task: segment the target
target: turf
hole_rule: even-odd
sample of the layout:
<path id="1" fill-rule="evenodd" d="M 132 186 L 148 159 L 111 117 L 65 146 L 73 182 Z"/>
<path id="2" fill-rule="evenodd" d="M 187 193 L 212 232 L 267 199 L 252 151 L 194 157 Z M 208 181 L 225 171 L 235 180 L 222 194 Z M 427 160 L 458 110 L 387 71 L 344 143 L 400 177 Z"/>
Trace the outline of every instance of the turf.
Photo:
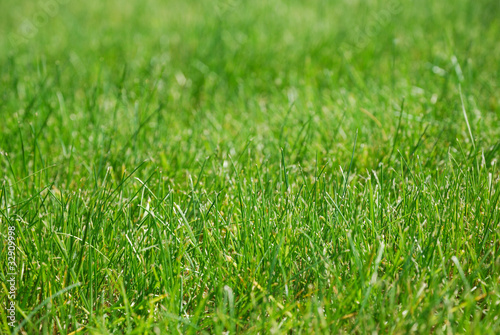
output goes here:
<path id="1" fill-rule="evenodd" d="M 500 43 L 500 4 L 497 0 L 417 1 L 263 1 L 50 1 L 37 2 L 4 0 L 0 4 L 0 187 L 1 333 L 52 334 L 128 334 L 411 333 L 500 333 L 500 179 L 498 160 L 500 153 Z M 13 327 L 7 318 L 9 229 L 15 229 L 16 261 L 16 320 Z"/>

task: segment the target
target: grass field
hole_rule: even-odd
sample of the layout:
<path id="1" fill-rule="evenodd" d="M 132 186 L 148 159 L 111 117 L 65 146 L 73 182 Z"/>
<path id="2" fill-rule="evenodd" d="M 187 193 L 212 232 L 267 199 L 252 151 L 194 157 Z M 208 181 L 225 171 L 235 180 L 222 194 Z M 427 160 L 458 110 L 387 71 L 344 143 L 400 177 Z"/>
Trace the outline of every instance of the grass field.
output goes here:
<path id="1" fill-rule="evenodd" d="M 364 333 L 500 334 L 500 173 L 500 4 L 499 0 L 275 1 L 106 1 L 0 1 L 0 160 L 1 308 L 0 333 L 39 334 L 293 334 Z M 15 304 L 14 318 L 8 309 Z"/>

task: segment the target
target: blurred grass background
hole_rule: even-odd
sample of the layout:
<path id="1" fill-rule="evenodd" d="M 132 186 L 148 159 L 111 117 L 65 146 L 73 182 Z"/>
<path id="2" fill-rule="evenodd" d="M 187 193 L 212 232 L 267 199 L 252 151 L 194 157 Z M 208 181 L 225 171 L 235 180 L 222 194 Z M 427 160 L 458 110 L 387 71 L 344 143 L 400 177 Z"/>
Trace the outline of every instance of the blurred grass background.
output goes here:
<path id="1" fill-rule="evenodd" d="M 320 152 L 327 152 L 326 144 L 334 145 L 332 135 L 345 111 L 340 137 L 352 139 L 355 129 L 360 129 L 360 141 L 378 148 L 394 129 L 397 118 L 394 113 L 404 96 L 407 101 L 406 117 L 415 129 L 415 136 L 420 136 L 423 122 L 429 122 L 435 131 L 447 130 L 450 142 L 465 136 L 465 124 L 453 122 L 462 115 L 457 85 L 462 85 L 475 134 L 488 134 L 483 140 L 494 137 L 496 127 L 484 126 L 498 123 L 498 17 L 499 4 L 495 1 L 459 1 L 453 4 L 442 1 L 337 1 L 283 2 L 255 1 L 135 2 L 93 1 L 82 3 L 68 1 L 57 5 L 43 23 L 36 26 L 37 18 L 44 16 L 44 3 L 3 1 L 1 28 L 3 101 L 4 111 L 22 114 L 23 120 L 33 120 L 33 110 L 45 107 L 58 109 L 57 92 L 64 98 L 65 108 L 72 111 L 47 121 L 72 130 L 58 133 L 64 143 L 86 146 L 83 134 L 97 131 L 122 141 L 133 131 L 136 123 L 161 104 L 168 112 L 160 115 L 169 121 L 169 131 L 161 136 L 150 136 L 150 131 L 140 132 L 145 146 L 153 148 L 161 147 L 181 131 L 203 125 L 198 147 L 207 147 L 206 152 L 199 151 L 200 158 L 237 136 L 240 140 L 276 137 L 290 102 L 295 101 L 287 131 L 294 135 L 308 119 L 315 128 L 310 145 Z M 394 4 L 402 9 L 379 24 L 380 12 L 387 11 Z M 16 131 L 16 117 L 8 117 L 5 132 Z M 140 151 L 131 158 L 141 162 L 150 151 Z M 360 108 L 367 109 L 382 125 L 375 124 Z M 46 141 L 52 150 L 61 150 L 58 143 Z M 36 25 L 26 34 L 26 19 Z M 375 30 L 374 36 L 367 36 L 368 29 Z M 154 120 L 144 128 L 154 128 Z M 277 142 L 270 150 L 280 149 Z"/>

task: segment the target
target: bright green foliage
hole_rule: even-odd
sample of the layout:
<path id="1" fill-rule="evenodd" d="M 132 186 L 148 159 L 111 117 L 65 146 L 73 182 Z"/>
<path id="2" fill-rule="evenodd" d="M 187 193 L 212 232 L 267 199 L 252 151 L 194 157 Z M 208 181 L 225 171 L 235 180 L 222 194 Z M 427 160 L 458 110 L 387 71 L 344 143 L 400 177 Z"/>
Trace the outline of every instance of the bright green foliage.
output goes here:
<path id="1" fill-rule="evenodd" d="M 19 333 L 34 334 L 149 334 L 389 333 L 404 334 L 500 333 L 500 163 L 500 4 L 499 0 L 278 1 L 116 1 L 1 0 L 0 7 L 0 176 L 1 291 L 0 334 L 12 331 L 7 319 L 7 226 L 16 226 L 17 262 L 17 322 Z"/>

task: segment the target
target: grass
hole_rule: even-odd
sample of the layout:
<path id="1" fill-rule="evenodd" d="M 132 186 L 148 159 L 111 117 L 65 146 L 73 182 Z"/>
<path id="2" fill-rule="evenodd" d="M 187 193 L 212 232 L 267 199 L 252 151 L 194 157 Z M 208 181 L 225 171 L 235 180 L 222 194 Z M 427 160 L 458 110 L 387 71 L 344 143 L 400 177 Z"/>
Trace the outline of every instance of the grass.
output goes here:
<path id="1" fill-rule="evenodd" d="M 500 175 L 499 20 L 500 5 L 496 0 L 418 1 L 167 1 L 139 1 L 33 2 L 8 0 L 0 2 L 0 159 L 1 283 L 0 333 L 80 334 L 387 333 L 483 334 L 500 332 Z M 16 321 L 14 327 L 8 322 L 8 227 L 15 227 L 16 257 Z"/>

